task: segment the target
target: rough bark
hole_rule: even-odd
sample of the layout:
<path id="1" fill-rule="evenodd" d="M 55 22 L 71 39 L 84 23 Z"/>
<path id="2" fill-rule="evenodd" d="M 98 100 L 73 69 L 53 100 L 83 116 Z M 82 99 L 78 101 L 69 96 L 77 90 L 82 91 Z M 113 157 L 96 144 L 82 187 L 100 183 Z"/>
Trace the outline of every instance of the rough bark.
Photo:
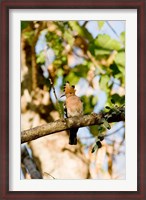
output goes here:
<path id="1" fill-rule="evenodd" d="M 30 156 L 25 146 L 24 145 L 21 149 L 21 160 L 25 167 L 28 171 L 32 179 L 42 179 L 42 175 L 41 174 L 38 170 L 34 161 Z"/>
<path id="2" fill-rule="evenodd" d="M 56 121 L 39 126 L 36 127 L 28 130 L 22 131 L 21 136 L 21 143 L 27 142 L 44 136 L 52 134 L 58 132 L 70 129 L 71 128 L 76 128 L 83 127 L 87 126 L 98 125 L 102 124 L 102 120 L 106 118 L 107 122 L 115 122 L 124 121 L 125 119 L 125 115 L 123 107 L 122 109 L 119 109 L 119 112 L 113 114 L 103 113 L 97 114 L 93 113 L 93 114 L 76 117 L 69 118 L 65 119 L 60 119 Z"/>

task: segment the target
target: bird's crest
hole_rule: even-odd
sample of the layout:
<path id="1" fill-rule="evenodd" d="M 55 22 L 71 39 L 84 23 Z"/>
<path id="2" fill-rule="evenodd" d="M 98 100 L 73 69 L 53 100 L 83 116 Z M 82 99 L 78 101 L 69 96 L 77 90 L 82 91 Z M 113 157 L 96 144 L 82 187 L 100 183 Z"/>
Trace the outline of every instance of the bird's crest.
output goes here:
<path id="1" fill-rule="evenodd" d="M 66 82 L 65 86 L 64 84 L 64 89 L 65 95 L 71 93 L 71 94 L 75 94 L 76 90 L 75 91 L 75 86 L 73 84 L 72 86 L 68 83 L 70 82 Z"/>

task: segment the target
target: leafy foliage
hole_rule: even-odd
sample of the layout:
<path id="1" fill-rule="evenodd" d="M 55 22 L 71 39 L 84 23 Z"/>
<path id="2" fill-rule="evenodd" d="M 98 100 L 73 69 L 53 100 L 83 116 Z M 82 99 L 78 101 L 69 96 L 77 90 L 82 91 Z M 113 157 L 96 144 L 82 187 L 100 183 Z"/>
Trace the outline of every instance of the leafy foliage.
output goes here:
<path id="1" fill-rule="evenodd" d="M 119 36 L 119 40 L 114 39 L 108 34 L 103 33 L 97 31 L 97 37 L 94 38 L 89 30 L 86 25 L 91 23 L 86 21 L 82 24 L 78 21 L 51 21 L 46 24 L 44 38 L 45 44 L 45 48 L 38 52 L 36 62 L 41 66 L 43 64 L 50 74 L 48 75 L 54 78 L 53 82 L 56 83 L 61 80 L 62 84 L 60 86 L 60 90 L 62 87 L 62 85 L 67 81 L 74 85 L 78 84 L 81 78 L 88 81 L 94 92 L 93 82 L 97 76 L 99 81 L 96 85 L 99 85 L 99 90 L 103 91 L 106 95 L 106 105 L 111 105 L 111 99 L 115 100 L 118 105 L 123 105 L 125 100 L 125 94 L 120 94 L 119 92 L 120 87 L 124 88 L 125 84 L 125 47 L 124 49 L 125 41 L 125 32 L 122 32 Z M 89 113 L 93 111 L 95 106 L 97 106 L 98 100 L 97 102 L 98 96 L 92 92 L 89 96 L 85 92 L 85 95 L 81 97 L 84 104 L 84 109 L 85 113 Z M 25 37 L 31 45 L 31 41 L 35 34 L 35 29 L 32 25 L 32 22 L 28 22 L 24 21 L 21 25 L 23 31 L 26 29 L 24 33 Z M 105 26 L 105 21 L 97 21 L 99 31 Z M 52 60 L 51 55 L 46 55 L 46 48 L 53 51 L 55 56 Z M 46 61 L 47 59 L 53 61 L 48 64 Z M 115 91 L 116 82 L 118 82 L 117 88 L 119 88 Z M 42 30 L 39 35 L 43 34 Z M 40 27 L 41 22 L 38 22 Z"/>
<path id="2" fill-rule="evenodd" d="M 59 98 L 63 92 L 63 84 L 68 80 L 72 85 L 76 85 L 77 94 L 83 102 L 84 108 L 84 114 L 89 114 L 93 112 L 105 112 L 104 118 L 99 126 L 92 126 L 88 129 L 92 138 L 94 139 L 90 153 L 97 152 L 105 143 L 106 134 L 108 130 L 112 129 L 113 124 L 109 124 L 110 119 L 114 117 L 116 112 L 122 115 L 125 102 L 125 31 L 115 34 L 116 29 L 113 25 L 114 32 L 111 28 L 108 32 L 107 21 L 86 21 L 21 21 L 21 27 L 22 37 L 25 42 L 25 46 L 24 48 L 26 55 L 26 64 L 28 68 L 28 74 L 24 77 L 25 83 L 22 82 L 23 91 L 29 88 L 30 95 L 33 101 L 30 104 L 30 99 L 28 94 L 26 94 L 29 103 L 26 107 L 36 111 L 46 123 L 55 119 L 56 113 L 52 118 L 52 111 L 58 110 L 58 105 L 60 105 L 60 112 L 63 112 L 63 100 Z M 51 78 L 57 94 L 58 102 L 56 100 L 52 91 L 52 87 L 50 83 Z M 31 89 L 34 81 L 37 89 Z M 107 118 L 106 113 L 108 113 L 109 118 Z M 110 154 L 107 151 L 106 154 Z"/>

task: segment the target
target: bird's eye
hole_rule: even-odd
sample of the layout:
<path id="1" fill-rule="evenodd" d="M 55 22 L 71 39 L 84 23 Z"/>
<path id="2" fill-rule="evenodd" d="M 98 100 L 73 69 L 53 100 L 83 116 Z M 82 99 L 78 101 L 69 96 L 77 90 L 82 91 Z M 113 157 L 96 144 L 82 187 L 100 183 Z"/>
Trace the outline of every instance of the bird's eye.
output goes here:
<path id="1" fill-rule="evenodd" d="M 74 84 L 73 86 L 72 84 L 72 88 L 75 88 Z"/>

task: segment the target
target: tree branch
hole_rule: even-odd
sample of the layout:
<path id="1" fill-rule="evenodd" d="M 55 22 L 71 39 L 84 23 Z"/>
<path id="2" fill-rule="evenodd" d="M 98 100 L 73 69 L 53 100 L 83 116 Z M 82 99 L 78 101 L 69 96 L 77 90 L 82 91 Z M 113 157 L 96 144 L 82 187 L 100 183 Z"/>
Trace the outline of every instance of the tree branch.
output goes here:
<path id="1" fill-rule="evenodd" d="M 24 165 L 25 167 L 28 171 L 32 179 L 41 179 L 43 178 L 41 174 L 37 168 L 35 163 L 34 161 L 30 156 L 28 152 L 26 147 L 25 146 L 21 148 L 21 161 Z"/>
<path id="2" fill-rule="evenodd" d="M 82 116 L 73 117 L 65 119 L 60 119 L 56 121 L 46 124 L 27 130 L 21 132 L 21 143 L 24 143 L 38 138 L 58 132 L 66 130 L 73 128 L 78 128 L 87 126 L 98 125 L 102 124 L 102 120 L 105 119 L 110 123 L 113 122 L 125 121 L 125 110 L 122 106 L 118 111 L 117 113 L 113 112 L 113 114 L 110 112 L 103 113 L 97 114 L 93 113 L 89 115 L 84 115 L 81 117 Z"/>

